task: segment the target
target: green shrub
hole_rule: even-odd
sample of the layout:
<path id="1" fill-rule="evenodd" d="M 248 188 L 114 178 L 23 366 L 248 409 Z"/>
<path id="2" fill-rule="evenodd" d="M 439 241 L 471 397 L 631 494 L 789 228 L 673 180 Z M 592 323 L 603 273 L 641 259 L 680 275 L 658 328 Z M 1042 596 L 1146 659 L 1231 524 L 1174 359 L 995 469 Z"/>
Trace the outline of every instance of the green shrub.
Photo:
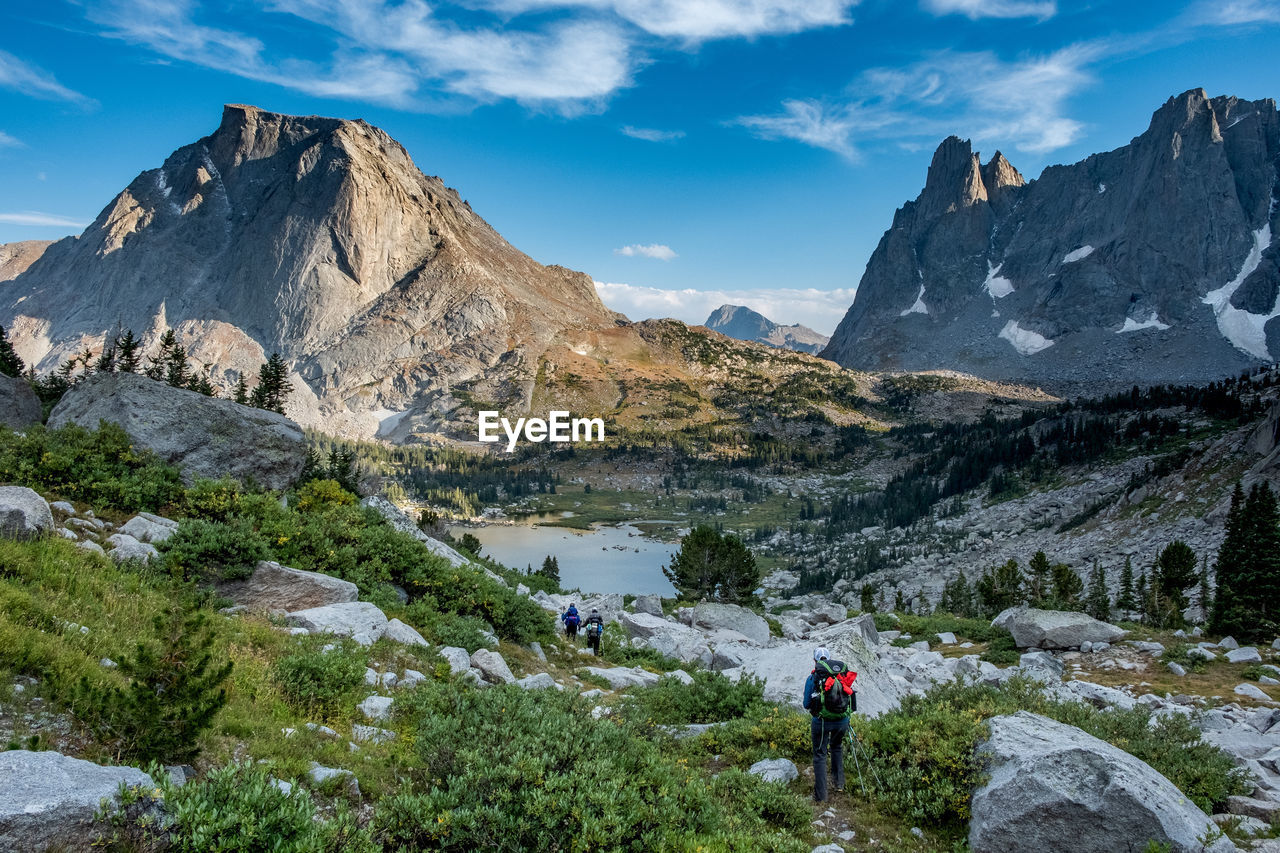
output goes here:
<path id="1" fill-rule="evenodd" d="M 112 841 L 129 849 L 161 849 L 182 853 L 203 853 L 214 850 L 235 853 L 373 853 L 380 848 L 366 831 L 359 828 L 353 814 L 340 807 L 330 820 L 322 820 L 308 791 L 298 788 L 287 794 L 276 786 L 265 767 L 247 764 L 232 764 L 211 770 L 205 777 L 175 788 L 162 768 L 154 765 L 149 769 L 165 806 L 166 822 L 158 823 L 150 806 L 156 792 L 134 789 L 125 792 L 118 810 L 104 818 L 116 827 Z"/>
<path id="2" fill-rule="evenodd" d="M 612 664 L 626 666 L 645 666 L 659 671 L 668 672 L 678 669 L 691 670 L 696 664 L 683 662 L 646 647 L 637 648 L 631 645 L 624 629 L 618 623 L 610 623 L 606 628 L 601 638 L 601 659 Z"/>
<path id="3" fill-rule="evenodd" d="M 521 690 L 506 686 L 477 691 L 452 683 L 425 684 L 403 699 L 402 718 L 412 725 L 428 784 L 380 800 L 373 821 L 374 831 L 388 849 L 543 851 L 566 849 L 633 851 L 681 850 L 808 851 L 808 806 L 785 790 L 737 773 L 709 786 L 699 771 L 669 757 L 627 724 L 591 719 L 587 703 L 572 693 Z"/>
<path id="4" fill-rule="evenodd" d="M 296 506 L 300 512 L 306 512 L 332 506 L 348 506 L 358 502 L 358 498 L 343 488 L 336 480 L 328 479 L 317 479 L 306 482 L 298 491 Z"/>
<path id="5" fill-rule="evenodd" d="M 226 523 L 194 519 L 183 520 L 174 534 L 159 546 L 164 555 L 165 565 L 175 577 L 210 581 L 243 579 L 251 575 L 258 561 L 269 558 L 267 543 L 244 518 L 234 518 Z"/>
<path id="6" fill-rule="evenodd" d="M 423 625 L 427 636 L 438 645 L 464 648 L 470 653 L 489 646 L 484 633 L 489 627 L 484 621 L 470 616 L 462 616 L 452 613 L 436 613 L 434 603 L 420 602 L 415 603 L 408 608 L 409 619 L 416 624 Z"/>
<path id="7" fill-rule="evenodd" d="M 697 737 L 680 741 L 682 751 L 704 759 L 720 756 L 722 760 L 738 766 L 749 766 L 759 760 L 780 757 L 789 758 L 803 766 L 811 761 L 811 716 L 796 709 L 773 705 L 765 705 L 750 711 L 747 715 L 711 728 Z"/>
<path id="8" fill-rule="evenodd" d="M 1202 672 L 1207 668 L 1208 662 L 1203 656 L 1189 654 L 1190 650 L 1197 647 L 1189 643 L 1180 642 L 1169 646 L 1161 656 L 1161 661 L 1165 663 L 1177 663 L 1184 667 L 1188 672 Z"/>
<path id="9" fill-rule="evenodd" d="M 155 619 L 154 628 L 161 641 L 158 651 L 148 643 L 139 642 L 134 655 L 118 662 L 119 670 L 129 681 L 124 689 L 113 684 L 96 684 L 83 677 L 72 699 L 72 712 L 102 742 L 111 745 L 117 757 L 137 761 L 188 762 L 199 753 L 198 738 L 212 723 L 214 717 L 227 701 L 222 685 L 231 672 L 232 662 L 212 669 L 211 633 L 204 612 L 185 614 L 176 607 Z"/>
<path id="10" fill-rule="evenodd" d="M 980 659 L 999 666 L 1006 666 L 1018 664 L 1020 660 L 1020 653 L 1011 635 L 1006 630 L 1003 635 L 996 635 L 989 642 L 988 649 L 980 655 Z"/>
<path id="11" fill-rule="evenodd" d="M 648 725 L 679 725 L 721 722 L 745 716 L 764 707 L 763 692 L 764 682 L 748 674 L 735 683 L 719 672 L 699 670 L 693 673 L 693 683 L 687 685 L 673 678 L 662 678 L 657 685 L 634 692 L 627 706 L 627 716 Z"/>
<path id="12" fill-rule="evenodd" d="M 242 495 L 239 483 L 228 477 L 216 480 L 200 478 L 185 491 L 182 503 L 184 515 L 193 519 L 202 519 L 210 521 L 226 521 L 240 512 Z"/>
<path id="13" fill-rule="evenodd" d="M 334 642 L 325 638 L 304 638 L 299 642 L 296 650 L 278 659 L 272 668 L 272 680 L 290 702 L 305 713 L 329 714 L 362 683 L 367 666 L 367 654 L 351 641 Z M 335 646 L 326 652 L 322 650 L 322 643 Z"/>
<path id="14" fill-rule="evenodd" d="M 126 512 L 157 511 L 182 499 L 183 489 L 178 470 L 164 462 L 151 451 L 134 449 L 130 438 L 119 425 L 102 421 L 98 430 L 87 430 L 74 424 L 52 430 L 36 425 L 20 435 L 0 425 L 0 482 L 22 485 L 44 492 L 50 492 L 67 499 L 88 503 L 97 509 L 114 509 Z"/>

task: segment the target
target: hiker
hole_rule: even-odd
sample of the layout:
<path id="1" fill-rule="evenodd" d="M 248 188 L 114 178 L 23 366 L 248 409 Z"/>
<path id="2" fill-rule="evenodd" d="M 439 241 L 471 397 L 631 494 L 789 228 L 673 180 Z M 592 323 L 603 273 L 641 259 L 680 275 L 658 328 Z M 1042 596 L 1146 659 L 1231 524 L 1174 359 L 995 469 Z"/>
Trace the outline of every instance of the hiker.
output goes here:
<path id="1" fill-rule="evenodd" d="M 843 743 L 849 729 L 850 714 L 856 707 L 856 694 L 852 691 L 856 673 L 851 671 L 845 663 L 830 659 L 827 648 L 819 647 L 813 651 L 814 668 L 807 678 L 804 689 L 803 707 L 812 714 L 811 727 L 814 779 L 814 800 L 819 803 L 827 801 L 827 754 L 831 756 L 831 770 L 835 791 L 842 794 L 844 788 Z"/>
<path id="2" fill-rule="evenodd" d="M 577 635 L 580 622 L 580 617 L 575 605 L 572 601 L 566 612 L 561 617 L 562 622 L 564 623 L 566 636 L 570 641 L 576 642 Z"/>
<path id="3" fill-rule="evenodd" d="M 590 615 L 586 621 L 586 625 L 587 637 L 589 645 L 595 655 L 599 657 L 600 651 L 600 645 L 604 627 L 603 620 L 597 609 L 593 608 Z"/>

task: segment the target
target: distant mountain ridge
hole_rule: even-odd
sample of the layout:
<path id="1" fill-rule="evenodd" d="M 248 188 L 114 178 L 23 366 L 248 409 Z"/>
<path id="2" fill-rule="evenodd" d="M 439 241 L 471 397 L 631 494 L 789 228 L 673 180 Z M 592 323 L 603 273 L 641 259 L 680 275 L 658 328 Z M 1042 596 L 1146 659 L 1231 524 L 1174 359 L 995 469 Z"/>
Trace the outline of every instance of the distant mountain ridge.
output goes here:
<path id="1" fill-rule="evenodd" d="M 814 354 L 819 353 L 828 343 L 829 337 L 800 324 L 782 325 L 744 306 L 724 304 L 715 309 L 704 324 L 707 328 L 733 338 L 767 344 L 772 346 Z"/>
<path id="2" fill-rule="evenodd" d="M 1148 129 L 1128 145 L 1069 165 L 1048 167 L 1035 181 L 1026 181 L 999 151 L 984 165 L 967 141 L 949 137 L 936 151 L 921 195 L 899 209 L 868 263 L 853 304 L 821 355 L 851 368 L 900 370 L 955 369 L 987 378 L 1037 382 L 1061 390 L 1095 391 L 1099 386 L 1208 381 L 1280 359 L 1280 253 L 1276 199 L 1280 197 L 1280 124 L 1274 100 L 1248 101 L 1192 90 L 1168 101 L 1153 116 Z"/>

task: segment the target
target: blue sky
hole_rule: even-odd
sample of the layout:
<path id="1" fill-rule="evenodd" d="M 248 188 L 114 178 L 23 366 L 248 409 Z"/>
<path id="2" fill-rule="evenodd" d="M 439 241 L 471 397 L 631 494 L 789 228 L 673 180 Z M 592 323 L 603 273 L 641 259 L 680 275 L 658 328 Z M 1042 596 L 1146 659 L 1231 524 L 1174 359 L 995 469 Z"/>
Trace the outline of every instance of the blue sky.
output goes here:
<path id="1" fill-rule="evenodd" d="M 781 322 L 803 322 L 829 334 L 847 308 L 869 256 L 898 206 L 918 193 L 934 146 L 949 133 L 972 139 L 985 159 L 998 148 L 1029 178 L 1049 166 L 1127 143 L 1167 98 L 1195 86 L 1252 99 L 1280 96 L 1280 0 L 1149 2 L 1022 0 L 598 0 L 280 0 L 217 3 L 191 0 L 12 0 L 0 6 L 0 241 L 50 239 L 79 231 L 139 172 L 217 127 L 222 103 L 242 102 L 281 112 L 365 118 L 403 142 L 423 172 L 439 175 L 516 246 L 540 261 L 584 270 L 595 278 L 607 303 L 633 317 L 672 316 L 699 323 L 719 301 L 746 303 Z"/>

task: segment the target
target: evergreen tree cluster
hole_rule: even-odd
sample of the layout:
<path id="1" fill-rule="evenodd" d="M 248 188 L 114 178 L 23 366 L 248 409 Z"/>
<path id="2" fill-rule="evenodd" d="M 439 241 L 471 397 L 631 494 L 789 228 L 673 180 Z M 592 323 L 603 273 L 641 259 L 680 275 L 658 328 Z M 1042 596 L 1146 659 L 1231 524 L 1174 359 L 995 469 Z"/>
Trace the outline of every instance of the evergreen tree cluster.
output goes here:
<path id="1" fill-rule="evenodd" d="M 8 339 L 3 326 L 0 326 L 0 374 L 15 377 L 20 377 L 25 369 L 24 361 L 19 357 Z"/>
<path id="2" fill-rule="evenodd" d="M 741 604 L 753 601 L 761 579 L 761 572 L 755 561 L 755 556 L 737 536 L 724 533 L 709 525 L 700 525 L 695 527 L 683 538 L 680 549 L 673 557 L 670 565 L 663 569 L 664 574 L 684 598 L 696 599 L 702 598 L 729 603 Z"/>
<path id="3" fill-rule="evenodd" d="M 1240 639 L 1266 640 L 1280 632 L 1280 512 L 1275 495 L 1267 483 L 1255 484 L 1246 495 L 1241 485 L 1236 483 L 1226 524 L 1226 535 L 1215 564 L 1217 593 L 1211 611 L 1210 628 L 1214 633 L 1229 634 Z"/>

